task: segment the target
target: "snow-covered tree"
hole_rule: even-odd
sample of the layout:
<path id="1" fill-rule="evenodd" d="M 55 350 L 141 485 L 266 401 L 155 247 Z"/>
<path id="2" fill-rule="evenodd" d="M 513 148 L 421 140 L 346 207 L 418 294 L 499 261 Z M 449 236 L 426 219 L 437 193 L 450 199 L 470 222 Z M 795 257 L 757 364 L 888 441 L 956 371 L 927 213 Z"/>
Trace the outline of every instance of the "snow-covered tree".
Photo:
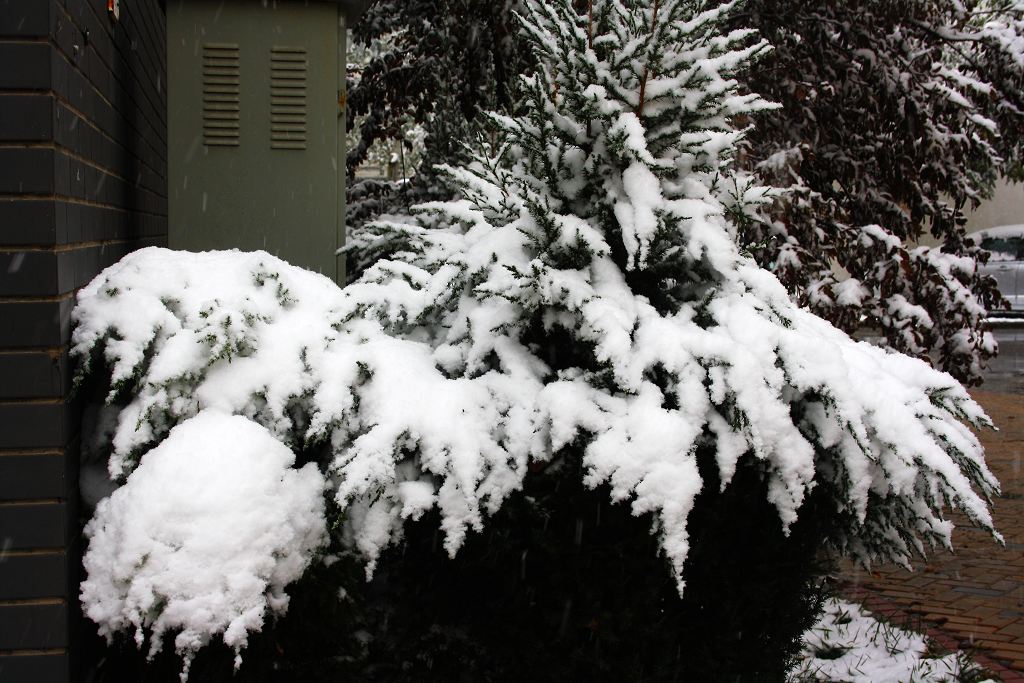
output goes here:
<path id="1" fill-rule="evenodd" d="M 996 346 L 984 323 L 985 310 L 997 308 L 1000 298 L 991 279 L 979 274 L 975 265 L 987 257 L 964 235 L 965 212 L 989 195 L 998 174 L 1013 174 L 1019 165 L 1023 112 L 1021 108 L 1020 11 L 1001 1 L 999 12 L 988 2 L 953 3 L 930 0 L 795 3 L 784 0 L 749 0 L 735 21 L 756 28 L 775 48 L 760 69 L 750 71 L 746 83 L 782 108 L 765 117 L 749 139 L 747 165 L 757 168 L 762 179 L 788 189 L 770 213 L 774 219 L 744 234 L 759 262 L 772 269 L 801 301 L 848 332 L 864 326 L 877 328 L 890 347 L 934 362 L 962 380 L 974 382 Z M 918 246 L 918 240 L 930 234 L 939 247 Z"/>
<path id="2" fill-rule="evenodd" d="M 1022 128 L 1024 124 L 1024 99 L 1021 94 L 1024 90 L 1024 4 L 1019 0 L 980 0 L 973 8 L 966 30 L 945 33 L 954 47 L 954 61 L 974 79 L 990 86 L 988 102 L 983 104 L 986 112 L 999 126 L 1000 138 L 998 148 L 1008 177 L 1018 181 L 1024 178 L 1024 147 L 1021 143 Z"/>
<path id="3" fill-rule="evenodd" d="M 353 28 L 353 53 L 360 57 L 350 70 L 347 110 L 350 142 L 347 163 L 349 178 L 346 221 L 350 230 L 381 214 L 409 213 L 410 206 L 423 201 L 452 198 L 454 191 L 434 169 L 435 164 L 467 162 L 463 147 L 478 127 L 478 115 L 485 110 L 508 110 L 513 106 L 512 87 L 523 68 L 522 47 L 515 34 L 514 0 L 376 0 Z M 382 147 L 396 148 L 403 168 L 401 182 L 355 178 L 356 169 Z M 369 264 L 356 252 L 349 252 L 349 274 L 356 277 Z M 421 134 L 413 141 L 408 135 L 410 128 Z"/>
<path id="4" fill-rule="evenodd" d="M 348 100 L 349 126 L 360 125 L 358 143 L 350 147 L 347 163 L 350 177 L 378 142 L 405 138 L 404 130 L 412 122 L 429 127 L 431 134 L 427 143 L 427 165 L 451 160 L 460 153 L 460 143 L 465 141 L 468 125 L 483 109 L 508 109 L 512 104 L 511 88 L 521 69 L 513 16 L 514 0 L 480 2 L 476 0 L 379 0 L 371 5 L 354 28 L 355 51 L 367 51 L 350 84 Z"/>
<path id="5" fill-rule="evenodd" d="M 734 16 L 734 26 L 754 28 L 775 47 L 761 68 L 736 74 L 743 87 L 783 106 L 765 116 L 747 143 L 743 162 L 765 182 L 788 190 L 773 206 L 771 227 L 752 223 L 740 238 L 762 265 L 774 271 L 799 301 L 849 333 L 859 327 L 876 328 L 887 346 L 923 358 L 966 382 L 975 382 L 996 345 L 984 326 L 985 311 L 998 308 L 1001 301 L 992 279 L 980 276 L 975 266 L 987 256 L 964 238 L 964 213 L 990 194 L 996 177 L 1021 178 L 1024 71 L 1024 10 L 1018 0 L 974 0 L 962 3 L 916 0 L 849 3 L 748 0 Z M 417 73 L 415 91 L 451 92 L 463 106 L 454 118 L 432 97 L 429 116 L 448 127 L 434 137 L 450 156 L 452 142 L 467 138 L 466 120 L 481 103 L 512 111 L 507 85 L 511 71 L 533 68 L 507 28 L 490 31 L 475 19 L 486 14 L 494 26 L 505 27 L 514 4 L 465 0 L 456 8 L 422 0 L 400 3 L 378 0 L 366 30 L 367 39 L 388 29 L 406 36 L 403 49 L 391 55 L 394 77 L 366 80 L 359 97 L 376 104 L 373 115 L 386 122 L 410 109 L 387 110 L 385 103 L 407 93 L 403 73 Z M 494 42 L 459 41 L 458 56 L 472 55 L 474 63 L 506 65 L 487 81 L 428 66 L 438 59 L 437 41 L 427 40 L 452 20 L 474 35 L 496 35 Z M 410 205 L 402 193 L 385 199 L 371 187 L 354 187 L 353 201 L 363 207 L 390 214 Z M 429 164 L 419 182 L 441 193 L 449 189 L 435 181 Z M 367 261 L 353 251 L 353 271 L 361 272 Z M 918 239 L 929 234 L 939 247 L 919 246 Z M 390 73 L 387 61 L 379 62 L 380 75 Z M 420 201 L 428 195 L 412 191 Z"/>
<path id="6" fill-rule="evenodd" d="M 321 532 L 314 461 L 327 478 L 336 540 L 374 572 L 414 519 L 434 520 L 450 556 L 524 508 L 560 527 L 583 524 L 556 481 L 597 490 L 650 525 L 676 597 L 658 594 L 626 643 L 656 630 L 677 670 L 728 663 L 692 661 L 703 646 L 754 643 L 750 606 L 713 604 L 691 619 L 687 639 L 647 617 L 678 610 L 691 576 L 737 576 L 717 595 L 765 593 L 751 578 L 796 547 L 806 565 L 824 545 L 862 561 L 907 561 L 932 544 L 949 547 L 952 528 L 943 511 L 954 507 L 995 535 L 986 499 L 999 489 L 968 426 L 990 422 L 957 381 L 915 359 L 857 342 L 791 301 L 780 282 L 739 249 L 737 234 L 775 194 L 738 169 L 737 156 L 749 122 L 774 106 L 740 90 L 736 75 L 770 48 L 750 30 L 723 28 L 737 4 L 683 0 L 594 0 L 581 12 L 568 0 L 528 0 L 521 27 L 539 69 L 521 82 L 522 115 L 494 114 L 468 165 L 445 169 L 462 199 L 421 205 L 412 222 L 373 224 L 360 234 L 361 247 L 385 256 L 346 289 L 261 252 L 188 254 L 150 248 L 128 256 L 82 290 L 76 310 L 75 354 L 109 369 L 110 400 L 121 409 L 110 440 L 110 474 L 126 483 L 98 508 L 90 527 L 89 576 L 82 588 L 86 613 L 107 633 L 132 629 L 139 643 L 178 628 L 175 646 L 187 659 L 219 632 L 237 650 L 268 614 L 287 607 L 279 588 L 304 567 Z M 182 497 L 177 481 L 153 482 L 200 457 L 211 475 L 182 477 L 181 486 L 203 489 L 188 517 L 195 526 L 225 514 L 218 492 L 233 503 L 244 544 L 236 573 L 192 578 L 198 557 L 221 557 L 220 532 L 192 533 L 167 518 L 143 513 L 163 495 Z M 254 495 L 226 495 L 235 482 L 219 474 L 247 453 L 266 465 L 238 475 L 274 479 L 246 486 Z M 270 496 L 276 518 L 289 519 L 285 536 L 265 538 L 262 507 Z M 302 470 L 280 474 L 290 463 L 271 447 L 268 434 L 291 448 Z M 766 645 L 782 653 L 775 676 L 804 626 Z M 599 565 L 578 583 L 607 581 Z M 623 525 L 623 543 L 635 543 L 637 529 Z M 756 618 L 791 614 L 789 603 Z M 656 577 L 631 577 L 644 592 Z M 759 604 L 788 599 L 766 594 Z"/>

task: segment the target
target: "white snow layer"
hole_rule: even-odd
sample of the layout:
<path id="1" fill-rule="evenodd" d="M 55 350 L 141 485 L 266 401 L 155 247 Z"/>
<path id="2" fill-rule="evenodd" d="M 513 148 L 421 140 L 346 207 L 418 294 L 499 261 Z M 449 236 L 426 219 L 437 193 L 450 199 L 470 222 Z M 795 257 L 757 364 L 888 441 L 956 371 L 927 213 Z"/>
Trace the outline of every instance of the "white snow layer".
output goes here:
<path id="1" fill-rule="evenodd" d="M 789 680 L 793 683 L 827 682 L 846 683 L 874 683 L 904 681 L 919 683 L 955 683 L 966 679 L 965 674 L 976 671 L 976 665 L 961 651 L 938 656 L 930 654 L 928 639 L 924 636 L 875 619 L 859 605 L 836 599 L 827 601 L 823 615 L 804 635 L 804 647 L 797 665 L 790 673 Z"/>
<path id="2" fill-rule="evenodd" d="M 85 531 L 91 542 L 83 562 L 89 577 L 80 586 L 85 613 L 99 625 L 100 633 L 109 637 L 119 630 L 133 630 L 140 648 L 150 630 L 150 654 L 160 650 L 164 633 L 175 633 L 175 650 L 185 656 L 184 679 L 192 656 L 218 633 L 236 653 L 246 646 L 248 633 L 262 628 L 267 613 L 283 614 L 289 602 L 283 588 L 303 575 L 314 551 L 325 541 L 324 477 L 313 463 L 294 470 L 294 454 L 263 427 L 243 417 L 206 410 L 171 430 L 164 442 L 147 453 L 126 483 L 100 504 Z"/>
<path id="3" fill-rule="evenodd" d="M 847 494 L 843 502 L 865 531 L 885 535 L 888 555 L 904 561 L 914 549 L 905 540 L 923 537 L 948 545 L 951 526 L 928 507 L 948 498 L 984 527 L 991 528 L 990 513 L 967 475 L 991 492 L 997 485 L 985 466 L 979 441 L 957 417 L 985 425 L 988 419 L 956 381 L 919 361 L 858 342 L 791 303 L 774 277 L 740 260 L 733 284 L 710 304 L 716 325 L 701 327 L 690 309 L 666 317 L 630 291 L 617 268 L 604 258 L 570 278 L 534 262 L 540 277 L 532 283 L 509 283 L 505 263 L 526 256 L 508 245 L 523 234 L 515 224 L 466 235 L 464 272 L 484 268 L 481 286 L 535 288 L 535 298 L 557 289 L 582 322 L 577 332 L 593 343 L 619 389 L 598 389 L 579 373 L 549 379 L 547 367 L 515 336 L 497 331 L 519 313 L 504 298 L 461 299 L 435 342 L 394 339 L 356 310 L 413 321 L 438 302 L 437 276 L 404 265 L 408 278 L 359 283 L 342 291 L 328 279 L 291 266 L 265 253 L 215 252 L 196 254 L 152 248 L 133 253 L 98 277 L 79 296 L 75 345 L 82 356 L 101 343 L 116 381 L 137 381 L 138 389 L 122 412 L 113 440 L 111 474 L 122 477 L 173 426 L 208 408 L 246 416 L 289 445 L 323 442 L 331 445 L 338 503 L 350 508 L 351 539 L 372 566 L 382 549 L 399 536 L 403 519 L 438 505 L 450 553 L 521 484 L 529 459 L 546 461 L 583 434 L 589 484 L 610 483 L 615 499 L 633 499 L 634 511 L 656 513 L 664 549 L 680 582 L 688 545 L 685 520 L 701 485 L 694 450 L 708 437 L 716 441 L 719 467 L 726 484 L 740 459 L 748 451 L 768 465 L 770 496 L 785 526 L 793 521 L 815 476 L 827 476 Z M 656 366 L 673 372 L 675 408 L 649 376 Z M 818 472 L 815 452 L 827 452 L 839 466 Z M 810 409 L 795 423 L 790 404 L 800 398 Z M 487 356 L 496 356 L 499 369 L 473 369 Z M 888 533 L 897 520 L 909 536 Z"/>

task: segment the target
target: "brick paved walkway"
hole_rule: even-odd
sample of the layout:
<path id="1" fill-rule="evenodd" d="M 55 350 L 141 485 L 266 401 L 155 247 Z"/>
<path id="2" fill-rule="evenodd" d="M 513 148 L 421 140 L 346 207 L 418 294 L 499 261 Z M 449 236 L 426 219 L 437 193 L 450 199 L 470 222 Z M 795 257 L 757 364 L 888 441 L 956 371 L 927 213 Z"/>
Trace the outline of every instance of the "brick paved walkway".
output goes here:
<path id="1" fill-rule="evenodd" d="M 994 516 L 997 527 L 1005 537 L 1006 548 L 999 547 L 986 534 L 975 529 L 961 516 L 955 517 L 954 554 L 938 552 L 916 565 L 914 574 L 892 566 L 875 567 L 870 573 L 847 566 L 840 580 L 843 592 L 849 597 L 864 603 L 871 609 L 913 626 L 923 627 L 946 647 L 959 647 L 971 650 L 980 664 L 987 666 L 1006 681 L 1024 682 L 1024 473 L 1021 466 L 1024 449 L 1024 395 L 971 392 L 985 408 L 1001 431 L 979 434 L 986 447 L 987 462 L 1002 484 L 1003 497 L 995 501 Z"/>

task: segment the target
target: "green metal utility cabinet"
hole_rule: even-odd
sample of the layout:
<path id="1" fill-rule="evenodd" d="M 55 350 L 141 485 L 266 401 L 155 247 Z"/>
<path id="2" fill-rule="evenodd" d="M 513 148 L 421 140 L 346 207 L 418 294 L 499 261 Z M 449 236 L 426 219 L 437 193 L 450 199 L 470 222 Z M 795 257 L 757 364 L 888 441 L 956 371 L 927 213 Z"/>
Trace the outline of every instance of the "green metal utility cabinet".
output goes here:
<path id="1" fill-rule="evenodd" d="M 342 280 L 344 265 L 335 252 L 344 242 L 346 25 L 363 4 L 358 0 L 167 0 L 169 247 L 195 251 L 232 248 L 265 250 L 299 266 Z"/>

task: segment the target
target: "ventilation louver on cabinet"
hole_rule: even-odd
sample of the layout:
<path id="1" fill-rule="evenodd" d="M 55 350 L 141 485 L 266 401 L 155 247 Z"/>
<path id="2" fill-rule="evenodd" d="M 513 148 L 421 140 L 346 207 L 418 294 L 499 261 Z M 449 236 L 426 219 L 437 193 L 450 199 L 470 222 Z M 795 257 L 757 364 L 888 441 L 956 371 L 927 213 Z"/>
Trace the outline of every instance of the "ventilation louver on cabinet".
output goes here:
<path id="1" fill-rule="evenodd" d="M 290 47 L 276 46 L 271 48 L 271 147 L 275 149 L 298 150 L 306 149 L 307 136 L 307 75 L 308 63 L 306 49 L 302 47 Z"/>
<path id="2" fill-rule="evenodd" d="M 203 47 L 202 79 L 203 85 L 203 131 L 204 145 L 238 147 L 240 128 L 240 74 L 239 45 L 230 43 L 205 43 Z"/>

